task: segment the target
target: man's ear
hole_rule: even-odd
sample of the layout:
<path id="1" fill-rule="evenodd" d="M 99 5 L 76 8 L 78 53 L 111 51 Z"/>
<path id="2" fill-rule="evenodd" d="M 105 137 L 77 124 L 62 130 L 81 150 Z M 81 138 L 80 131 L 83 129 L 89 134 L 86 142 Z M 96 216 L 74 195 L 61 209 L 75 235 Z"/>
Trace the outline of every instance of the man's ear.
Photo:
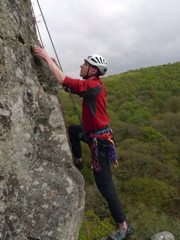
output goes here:
<path id="1" fill-rule="evenodd" d="M 92 72 L 95 76 L 98 72 L 98 69 L 95 67 L 93 67 L 93 72 Z"/>

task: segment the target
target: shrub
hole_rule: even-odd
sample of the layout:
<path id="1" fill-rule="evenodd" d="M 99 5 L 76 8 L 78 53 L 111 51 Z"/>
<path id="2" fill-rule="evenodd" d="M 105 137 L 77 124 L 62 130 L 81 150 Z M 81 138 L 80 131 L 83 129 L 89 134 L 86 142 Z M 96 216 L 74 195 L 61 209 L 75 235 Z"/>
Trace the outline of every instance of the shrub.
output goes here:
<path id="1" fill-rule="evenodd" d="M 113 225 L 110 223 L 110 219 L 107 218 L 101 219 L 92 211 L 87 211 L 84 218 L 83 223 L 81 227 L 79 236 L 78 240 L 85 240 L 90 238 L 91 239 L 101 240 L 104 237 L 108 236 L 114 229 Z"/>
<path id="2" fill-rule="evenodd" d="M 150 142 L 150 141 L 163 139 L 163 135 L 160 133 L 156 131 L 151 127 L 144 127 L 142 130 L 142 134 L 144 138 L 144 141 Z"/>
<path id="3" fill-rule="evenodd" d="M 175 199 L 175 195 L 173 187 L 170 186 L 164 182 L 156 179 L 152 179 L 145 177 L 147 178 L 133 178 L 126 182 L 125 182 L 124 186 L 125 190 L 129 192 L 133 201 L 143 202 L 146 206 L 153 206 L 160 210 L 162 210 L 162 209 L 165 204 L 167 209 L 167 206 L 173 204 L 173 196 Z"/>

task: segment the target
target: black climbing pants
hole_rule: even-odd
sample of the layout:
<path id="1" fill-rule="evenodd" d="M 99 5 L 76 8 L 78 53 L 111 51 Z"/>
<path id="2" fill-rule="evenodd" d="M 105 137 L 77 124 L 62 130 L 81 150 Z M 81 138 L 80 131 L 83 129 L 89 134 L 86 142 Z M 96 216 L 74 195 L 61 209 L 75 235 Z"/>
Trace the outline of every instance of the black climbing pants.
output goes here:
<path id="1" fill-rule="evenodd" d="M 98 138 L 98 153 L 99 153 L 98 157 L 99 163 L 102 169 L 99 173 L 94 171 L 94 176 L 97 187 L 102 195 L 106 200 L 108 204 L 111 214 L 113 218 L 116 223 L 123 223 L 126 219 L 120 200 L 116 192 L 114 184 L 112 179 L 112 175 L 108 158 L 108 153 L 109 149 L 108 140 L 106 140 Z M 72 150 L 74 157 L 78 158 L 82 158 L 82 153 L 80 141 L 82 140 L 82 141 L 86 142 L 85 138 L 82 134 L 83 130 L 81 126 L 77 125 L 73 125 L 68 128 L 70 141 L 71 142 Z"/>
<path id="2" fill-rule="evenodd" d="M 79 125 L 70 125 L 68 129 L 70 142 L 71 144 L 73 156 L 76 158 L 81 158 L 82 156 L 81 141 L 86 142 L 87 144 L 86 138 L 83 133 L 83 130 L 81 126 Z"/>

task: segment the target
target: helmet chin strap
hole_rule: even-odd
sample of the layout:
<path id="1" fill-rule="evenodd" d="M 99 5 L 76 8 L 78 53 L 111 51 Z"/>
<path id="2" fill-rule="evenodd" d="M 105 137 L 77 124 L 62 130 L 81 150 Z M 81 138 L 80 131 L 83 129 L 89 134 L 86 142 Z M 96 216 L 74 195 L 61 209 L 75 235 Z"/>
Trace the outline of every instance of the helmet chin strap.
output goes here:
<path id="1" fill-rule="evenodd" d="M 88 73 L 89 75 L 90 65 L 91 64 L 89 64 L 87 72 L 85 77 L 82 78 L 84 79 L 88 79 L 89 78 Z"/>
<path id="2" fill-rule="evenodd" d="M 98 77 L 95 75 L 88 76 L 90 68 L 90 63 L 89 65 L 86 76 L 84 77 L 83 78 L 83 79 L 87 79 L 91 77 Z"/>

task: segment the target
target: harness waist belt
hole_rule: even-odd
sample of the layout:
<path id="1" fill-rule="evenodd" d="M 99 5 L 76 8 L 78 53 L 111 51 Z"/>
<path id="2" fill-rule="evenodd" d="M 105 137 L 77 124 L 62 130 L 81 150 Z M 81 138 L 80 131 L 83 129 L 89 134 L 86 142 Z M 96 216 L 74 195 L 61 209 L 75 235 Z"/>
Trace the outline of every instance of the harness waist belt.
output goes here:
<path id="1" fill-rule="evenodd" d="M 110 132 L 112 132 L 111 128 L 108 126 L 100 129 L 98 129 L 94 131 L 88 132 L 87 133 L 86 132 L 87 136 L 91 134 L 95 134 L 99 135 L 109 131 Z"/>

